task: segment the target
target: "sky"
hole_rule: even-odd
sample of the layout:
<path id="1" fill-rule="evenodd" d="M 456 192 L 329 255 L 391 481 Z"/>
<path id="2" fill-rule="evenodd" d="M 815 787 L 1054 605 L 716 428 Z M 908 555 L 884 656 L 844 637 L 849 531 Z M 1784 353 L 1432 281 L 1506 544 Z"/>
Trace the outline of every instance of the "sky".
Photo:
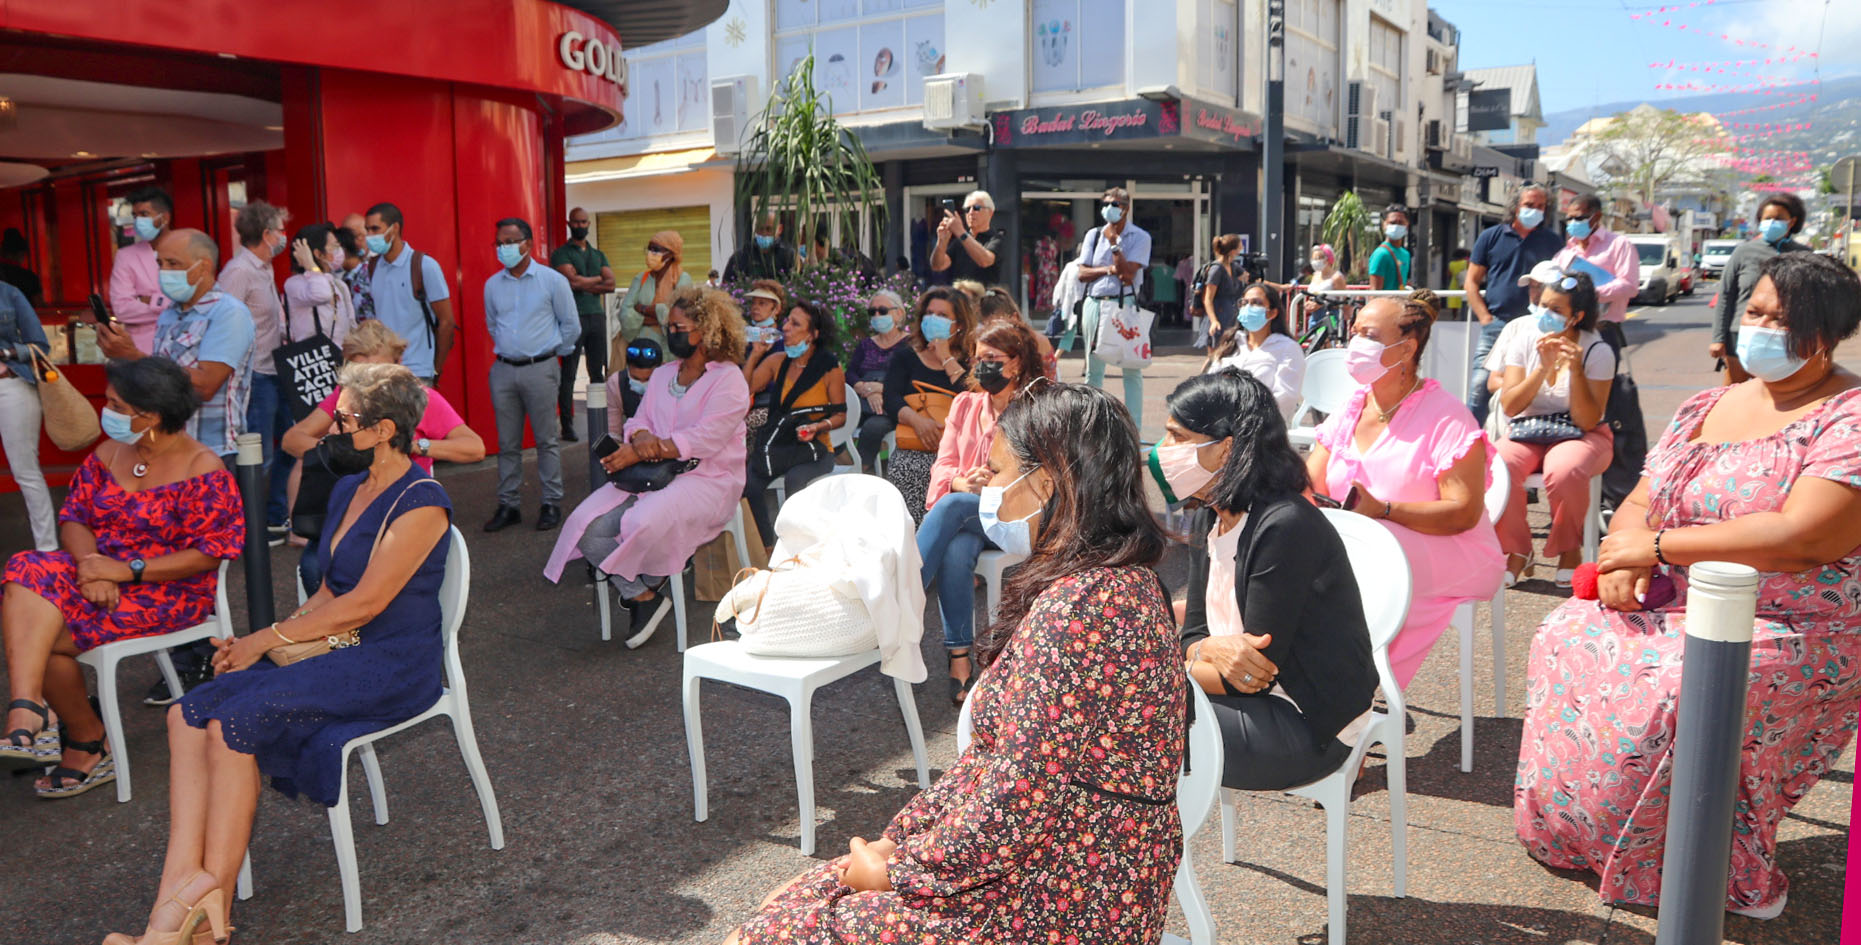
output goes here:
<path id="1" fill-rule="evenodd" d="M 1821 56 L 1789 64 L 1747 67 L 1763 75 L 1795 80 L 1813 79 L 1817 62 L 1824 78 L 1861 73 L 1861 0 L 1667 0 L 1660 6 L 1647 0 L 1430 0 L 1430 6 L 1461 30 L 1460 63 L 1462 69 L 1537 63 L 1541 105 L 1544 114 L 1622 101 L 1660 101 L 1693 93 L 1655 90 L 1656 83 L 1745 85 L 1761 79 L 1665 69 L 1666 64 L 1717 62 L 1770 58 L 1792 45 Z M 1719 35 L 1771 44 L 1772 50 L 1755 49 L 1719 39 Z M 1754 105 L 1776 100 L 1772 97 L 1752 95 Z M 1633 14 L 1662 11 L 1636 21 Z M 1649 68 L 1657 60 L 1664 68 Z"/>

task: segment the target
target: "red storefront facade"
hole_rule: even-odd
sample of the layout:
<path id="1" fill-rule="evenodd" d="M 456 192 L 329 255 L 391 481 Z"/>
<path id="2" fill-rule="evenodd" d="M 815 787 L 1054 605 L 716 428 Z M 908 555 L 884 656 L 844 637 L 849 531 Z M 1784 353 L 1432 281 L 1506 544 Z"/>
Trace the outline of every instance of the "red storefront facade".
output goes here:
<path id="1" fill-rule="evenodd" d="M 0 227 L 18 226 L 32 245 L 27 264 L 46 286 L 40 316 L 80 388 L 100 399 L 104 380 L 73 323 L 92 291 L 105 295 L 121 226 L 111 209 L 128 191 L 154 182 L 176 198 L 175 226 L 202 228 L 219 240 L 224 260 L 236 247 L 231 224 L 236 200 L 263 199 L 291 210 L 291 229 L 391 201 L 403 209 L 407 242 L 442 263 L 460 330 L 438 387 L 491 445 L 496 437 L 485 376 L 493 357 L 482 311 L 482 284 L 495 270 L 493 221 L 511 215 L 532 221 L 541 257 L 564 239 L 563 139 L 618 122 L 625 94 L 620 35 L 609 22 L 552 0 L 413 0 L 388 4 L 358 0 L 203 0 L 183 6 L 142 0 L 0 0 L 0 95 L 14 95 L 15 120 L 0 127 L 1 166 L 31 182 L 0 188 Z M 47 476 L 61 483 L 81 459 L 41 442 Z M 577 5 L 602 13 L 615 5 L 586 1 Z M 283 255 L 276 262 L 281 280 L 289 272 Z"/>

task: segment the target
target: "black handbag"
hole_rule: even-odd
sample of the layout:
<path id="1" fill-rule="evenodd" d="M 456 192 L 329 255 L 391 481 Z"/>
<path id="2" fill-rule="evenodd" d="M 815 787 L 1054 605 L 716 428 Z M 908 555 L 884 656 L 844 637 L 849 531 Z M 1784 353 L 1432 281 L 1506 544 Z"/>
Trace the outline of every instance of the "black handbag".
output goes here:
<path id="1" fill-rule="evenodd" d="M 770 409 L 769 419 L 760 429 L 750 457 L 750 469 L 760 477 L 772 480 L 794 467 L 816 461 L 828 455 L 829 447 L 822 436 L 807 440 L 798 439 L 797 432 L 802 426 L 820 421 L 835 412 L 835 404 L 797 409 L 792 404 L 838 364 L 832 357 L 822 353 L 811 358 L 796 380 Z M 788 361 L 781 365 L 771 389 L 779 392 L 792 362 Z M 837 407 L 844 412 L 844 404 Z"/>
<path id="2" fill-rule="evenodd" d="M 1510 421 L 1508 438 L 1518 442 L 1533 443 L 1552 443 L 1581 438 L 1586 432 L 1575 425 L 1567 411 L 1558 413 L 1515 418 Z"/>
<path id="3" fill-rule="evenodd" d="M 364 471 L 368 468 L 366 463 L 353 468 L 345 468 L 333 459 L 327 447 L 320 442 L 302 457 L 299 488 L 291 514 L 291 528 L 293 533 L 314 543 L 319 540 L 323 529 L 330 499 L 335 484 L 343 477 Z"/>
<path id="4" fill-rule="evenodd" d="M 637 493 L 658 491 L 668 487 L 678 475 L 696 468 L 700 461 L 696 459 L 670 459 L 636 463 L 617 471 L 606 473 L 609 483 L 626 492 Z M 603 458 L 619 449 L 619 444 L 610 433 L 596 444 L 594 452 L 598 458 Z"/>

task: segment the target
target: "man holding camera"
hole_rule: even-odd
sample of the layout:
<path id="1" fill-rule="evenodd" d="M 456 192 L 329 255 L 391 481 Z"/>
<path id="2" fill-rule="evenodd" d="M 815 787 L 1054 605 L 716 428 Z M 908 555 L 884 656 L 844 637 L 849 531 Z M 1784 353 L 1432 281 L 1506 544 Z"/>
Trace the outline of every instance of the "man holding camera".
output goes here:
<path id="1" fill-rule="evenodd" d="M 945 206 L 943 219 L 937 229 L 936 241 L 931 254 L 930 267 L 948 281 L 971 279 L 991 287 L 999 282 L 999 254 L 1002 243 L 1002 234 L 991 227 L 995 205 L 988 192 L 976 190 L 964 199 L 960 215 L 954 207 Z"/>

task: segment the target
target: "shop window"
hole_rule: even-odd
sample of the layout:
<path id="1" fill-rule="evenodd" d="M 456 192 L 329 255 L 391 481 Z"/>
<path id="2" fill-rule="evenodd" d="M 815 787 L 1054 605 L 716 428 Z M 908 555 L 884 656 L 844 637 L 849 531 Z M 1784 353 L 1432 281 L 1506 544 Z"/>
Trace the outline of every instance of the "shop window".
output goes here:
<path id="1" fill-rule="evenodd" d="M 1199 0 L 1198 81 L 1204 92 L 1218 98 L 1232 98 L 1238 94 L 1239 54 L 1239 6 L 1236 0 Z"/>
<path id="2" fill-rule="evenodd" d="M 594 214 L 595 244 L 608 258 L 618 283 L 625 286 L 643 270 L 645 248 L 652 234 L 664 230 L 676 230 L 684 240 L 684 258 L 679 261 L 682 272 L 691 276 L 693 284 L 702 284 L 711 268 L 723 269 L 712 259 L 710 207 L 703 205 Z"/>
<path id="3" fill-rule="evenodd" d="M 1287 5 L 1286 68 L 1286 112 L 1296 126 L 1303 122 L 1307 131 L 1326 136 L 1335 136 L 1339 106 L 1339 43 L 1340 0 L 1290 0 Z"/>
<path id="4" fill-rule="evenodd" d="M 1404 113 L 1403 81 L 1404 69 L 1403 54 L 1406 37 L 1402 31 L 1387 21 L 1372 15 L 1370 21 L 1370 78 L 1377 91 L 1378 110 L 1395 112 L 1398 116 Z"/>
<path id="5" fill-rule="evenodd" d="M 1032 89 L 1036 92 L 1068 92 L 1123 85 L 1125 73 L 1125 0 L 1033 0 L 1029 59 L 1032 64 Z"/>
<path id="6" fill-rule="evenodd" d="M 841 114 L 918 105 L 923 101 L 923 78 L 946 71 L 944 23 L 940 0 L 776 0 L 773 75 L 779 76 L 774 87 L 780 89 L 794 69 L 812 52 L 815 59 L 813 77 L 816 89 L 830 97 L 834 111 Z"/>
<path id="7" fill-rule="evenodd" d="M 709 122 L 709 89 L 703 30 L 682 37 L 627 51 L 628 91 L 622 123 L 601 133 L 575 139 L 576 143 L 627 140 L 707 130 Z"/>

